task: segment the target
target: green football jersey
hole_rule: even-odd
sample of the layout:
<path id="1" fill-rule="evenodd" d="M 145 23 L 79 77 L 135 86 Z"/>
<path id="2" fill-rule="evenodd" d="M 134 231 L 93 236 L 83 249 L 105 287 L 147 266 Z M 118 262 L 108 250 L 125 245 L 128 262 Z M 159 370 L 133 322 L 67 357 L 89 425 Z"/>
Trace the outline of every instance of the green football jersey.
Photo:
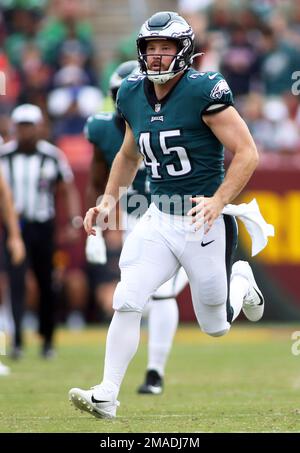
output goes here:
<path id="1" fill-rule="evenodd" d="M 212 72 L 202 73 L 189 68 L 167 95 L 160 102 L 156 98 L 153 85 L 145 76 L 139 75 L 130 76 L 124 80 L 119 90 L 117 102 L 119 110 L 132 129 L 136 142 L 143 156 L 150 180 L 150 187 L 153 200 L 161 210 L 165 210 L 160 201 L 166 196 L 176 200 L 170 212 L 184 214 L 190 206 L 182 205 L 192 196 L 199 195 L 212 196 L 221 184 L 224 178 L 224 147 L 202 119 L 202 115 L 205 111 L 234 104 L 231 90 L 221 74 Z"/>
<path id="2" fill-rule="evenodd" d="M 114 113 L 101 113 L 91 116 L 87 121 L 84 130 L 86 138 L 99 149 L 110 170 L 114 159 L 122 144 L 125 132 L 125 125 L 123 120 Z M 150 192 L 146 169 L 143 163 L 138 171 L 132 186 L 128 188 L 127 198 L 123 198 L 122 203 L 123 207 L 126 207 L 128 214 L 132 213 L 135 209 L 140 207 L 139 195 L 145 196 L 147 201 L 143 210 L 143 212 L 150 202 Z"/>

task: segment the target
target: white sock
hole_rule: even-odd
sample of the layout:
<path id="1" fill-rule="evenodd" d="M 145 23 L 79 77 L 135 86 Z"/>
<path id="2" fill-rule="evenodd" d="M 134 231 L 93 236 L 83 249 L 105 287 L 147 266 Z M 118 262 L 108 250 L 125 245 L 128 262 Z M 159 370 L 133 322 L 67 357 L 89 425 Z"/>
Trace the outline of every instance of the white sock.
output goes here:
<path id="1" fill-rule="evenodd" d="M 136 352 L 138 347 L 140 335 L 140 323 L 142 314 L 137 312 L 129 312 L 115 311 L 108 331 L 106 343 L 106 349 L 104 369 L 103 384 L 107 387 L 111 388 L 114 391 L 116 398 L 123 379 L 129 364 Z"/>
<path id="2" fill-rule="evenodd" d="M 240 275 L 236 275 L 231 279 L 230 286 L 230 305 L 232 306 L 234 313 L 232 321 L 236 319 L 240 312 L 242 308 L 243 302 L 243 300 L 249 288 L 249 283 L 247 279 Z"/>
<path id="3" fill-rule="evenodd" d="M 154 369 L 163 377 L 166 363 L 172 344 L 173 339 L 178 325 L 178 307 L 175 298 L 169 298 L 169 299 L 150 301 L 148 325 L 148 362 L 147 369 Z"/>

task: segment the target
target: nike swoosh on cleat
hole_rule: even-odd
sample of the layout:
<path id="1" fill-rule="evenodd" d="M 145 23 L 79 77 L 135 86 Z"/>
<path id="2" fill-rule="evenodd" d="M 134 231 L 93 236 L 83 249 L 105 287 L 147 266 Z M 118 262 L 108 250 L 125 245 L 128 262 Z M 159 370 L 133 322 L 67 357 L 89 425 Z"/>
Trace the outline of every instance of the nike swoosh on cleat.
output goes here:
<path id="1" fill-rule="evenodd" d="M 213 80 L 218 74 L 219 73 L 214 73 L 216 74 L 210 75 L 208 76 L 210 80 Z"/>
<path id="2" fill-rule="evenodd" d="M 261 302 L 257 305 L 263 305 L 264 301 L 264 300 L 260 293 L 256 290 L 254 286 L 253 287 L 253 288 L 259 297 L 260 301 Z"/>
<path id="3" fill-rule="evenodd" d="M 91 401 L 94 403 L 108 403 L 111 401 L 107 401 L 99 400 L 95 399 L 93 395 L 92 394 Z"/>
<path id="4" fill-rule="evenodd" d="M 201 245 L 203 247 L 204 247 L 210 244 L 216 240 L 211 240 L 213 241 L 210 241 L 206 243 L 205 244 L 202 240 Z"/>

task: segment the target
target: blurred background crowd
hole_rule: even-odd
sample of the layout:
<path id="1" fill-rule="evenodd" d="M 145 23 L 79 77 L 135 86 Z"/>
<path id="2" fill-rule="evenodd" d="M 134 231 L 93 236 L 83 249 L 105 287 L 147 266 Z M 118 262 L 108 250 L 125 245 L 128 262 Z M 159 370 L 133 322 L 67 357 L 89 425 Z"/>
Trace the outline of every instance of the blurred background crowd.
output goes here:
<path id="1" fill-rule="evenodd" d="M 198 70 L 222 71 L 235 94 L 236 104 L 246 120 L 261 151 L 281 153 L 296 153 L 300 148 L 299 130 L 300 124 L 299 98 L 292 93 L 293 83 L 296 91 L 300 67 L 300 3 L 288 0 L 226 0 L 162 1 L 159 6 L 156 1 L 119 1 L 109 2 L 98 0 L 1 0 L 0 23 L 0 70 L 8 75 L 7 95 L 1 99 L 0 113 L 1 117 L 0 133 L 5 140 L 10 135 L 9 114 L 14 105 L 27 102 L 39 105 L 44 112 L 48 121 L 47 135 L 58 143 L 64 136 L 81 134 L 86 119 L 89 115 L 103 109 L 104 98 L 107 94 L 109 76 L 118 64 L 123 61 L 136 58 L 135 40 L 138 27 L 154 10 L 179 10 L 191 24 L 196 34 L 197 50 L 206 53 L 194 62 Z"/>
<path id="2" fill-rule="evenodd" d="M 82 200 L 82 215 L 85 211 L 85 182 L 91 155 L 91 148 L 83 135 L 83 127 L 89 115 L 113 108 L 108 92 L 108 81 L 114 69 L 123 61 L 136 58 L 135 40 L 139 28 L 147 17 L 159 10 L 179 11 L 191 24 L 196 35 L 196 52 L 205 52 L 194 60 L 194 67 L 201 71 L 220 71 L 226 78 L 234 94 L 237 108 L 247 123 L 262 156 L 261 165 L 269 165 L 280 156 L 280 162 L 286 162 L 300 155 L 300 2 L 287 0 L 120 0 L 0 0 L 0 71 L 6 74 L 6 96 L 0 96 L 0 141 L 5 143 L 13 137 L 14 130 L 9 116 L 16 105 L 27 103 L 38 105 L 44 113 L 43 136 L 64 151 L 72 167 Z M 84 233 L 75 247 L 62 239 L 57 229 L 57 249 L 54 259 L 54 282 L 57 294 L 59 320 L 67 322 L 70 327 L 79 327 L 89 320 L 104 320 L 110 316 L 111 297 L 118 277 L 118 257 L 121 245 L 121 236 L 115 232 L 107 234 L 108 262 L 99 280 L 93 268 L 84 262 Z M 29 274 L 27 285 L 28 313 L 34 314 L 37 297 L 36 285 Z M 5 276 L 1 284 L 5 287 Z"/>

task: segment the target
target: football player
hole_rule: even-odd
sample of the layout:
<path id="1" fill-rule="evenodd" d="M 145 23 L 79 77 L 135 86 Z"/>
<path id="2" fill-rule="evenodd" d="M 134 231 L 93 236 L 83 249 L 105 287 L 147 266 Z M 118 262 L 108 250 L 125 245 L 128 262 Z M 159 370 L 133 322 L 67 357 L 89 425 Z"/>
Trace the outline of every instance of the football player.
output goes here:
<path id="1" fill-rule="evenodd" d="M 148 362 L 145 381 L 138 389 L 139 394 L 158 394 L 162 393 L 164 371 L 167 359 L 178 323 L 178 309 L 175 297 L 179 294 L 187 283 L 187 277 L 185 271 L 181 268 L 174 277 L 162 285 L 151 298 L 151 302 L 147 306 L 149 338 L 148 343 Z M 94 146 L 93 160 L 91 166 L 87 192 L 89 205 L 93 206 L 98 196 L 103 194 L 112 163 L 123 142 L 125 131 L 125 121 L 119 112 L 113 113 L 103 113 L 94 115 L 88 119 L 85 128 L 85 134 L 87 138 Z M 136 206 L 134 200 L 138 200 L 137 195 L 142 195 L 146 198 L 145 209 L 138 213 L 143 214 L 148 207 L 150 200 L 149 184 L 146 178 L 146 169 L 143 161 L 128 192 L 126 200 L 126 206 L 122 216 L 124 227 L 124 241 L 138 220 L 134 214 Z M 96 236 L 89 235 L 87 239 L 86 253 L 88 262 L 103 264 L 106 256 L 105 245 L 100 227 L 96 227 Z M 117 93 L 123 80 L 128 76 L 139 72 L 138 62 L 133 60 L 122 63 L 115 71 L 110 78 L 110 93 L 114 102 L 116 102 Z"/>
<path id="2" fill-rule="evenodd" d="M 117 396 L 128 365 L 138 348 L 141 316 L 150 295 L 182 266 L 186 271 L 191 289 L 194 310 L 201 330 L 214 337 L 224 336 L 242 309 L 249 320 L 256 321 L 263 315 L 264 301 L 247 261 L 238 261 L 232 267 L 232 260 L 237 238 L 236 222 L 232 216 L 222 214 L 224 207 L 238 196 L 247 183 L 258 163 L 258 152 L 247 127 L 234 107 L 231 90 L 221 74 L 214 72 L 201 73 L 191 68 L 193 58 L 194 34 L 188 23 L 175 12 L 161 12 L 155 14 L 143 24 L 137 39 L 138 58 L 143 75 L 129 76 L 121 85 L 118 95 L 118 107 L 126 122 L 126 130 L 123 143 L 114 161 L 104 196 L 100 204 L 87 212 L 84 223 L 87 234 L 95 234 L 94 225 L 97 219 L 108 215 L 113 205 L 112 200 L 119 198 L 119 187 L 128 187 L 133 180 L 143 158 L 148 172 L 153 203 L 125 242 L 120 259 L 121 279 L 114 294 L 113 307 L 115 311 L 108 331 L 103 382 L 89 390 L 71 389 L 68 396 L 75 406 L 101 418 L 114 418 L 119 404 Z M 224 146 L 232 153 L 233 158 L 225 176 L 224 174 Z M 140 152 L 135 148 L 138 143 Z"/>

